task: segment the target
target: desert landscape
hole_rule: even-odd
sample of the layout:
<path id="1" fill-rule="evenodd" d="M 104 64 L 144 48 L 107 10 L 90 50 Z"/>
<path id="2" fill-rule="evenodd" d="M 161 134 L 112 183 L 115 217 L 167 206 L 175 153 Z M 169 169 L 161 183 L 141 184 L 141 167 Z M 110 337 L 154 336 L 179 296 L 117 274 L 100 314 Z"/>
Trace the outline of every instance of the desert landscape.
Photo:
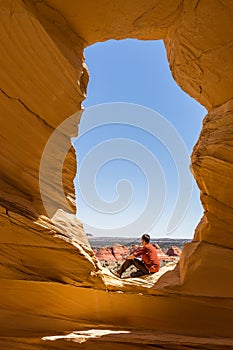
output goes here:
<path id="1" fill-rule="evenodd" d="M 2 0 L 0 4 L 1 27 L 0 46 L 1 53 L 0 90 L 0 165 L 0 225 L 1 229 L 0 282 L 0 348 L 12 350 L 66 349 L 180 349 L 233 349 L 233 213 L 233 151 L 233 81 L 232 77 L 233 61 L 233 2 L 228 0 L 147 0 L 66 1 L 54 0 Z M 112 39 L 133 38 L 140 40 L 163 40 L 172 74 L 179 87 L 209 110 L 203 121 L 202 130 L 191 155 L 191 170 L 199 188 L 204 214 L 195 231 L 192 241 L 184 245 L 179 261 L 166 264 L 159 273 L 143 278 L 120 280 L 98 261 L 76 214 L 75 197 L 73 182 L 77 164 L 70 138 L 77 135 L 77 125 L 80 120 L 89 77 L 83 53 L 86 46 Z M 68 125 L 60 126 L 71 115 Z"/>
<path id="2" fill-rule="evenodd" d="M 121 237 L 89 237 L 89 242 L 92 248 L 96 258 L 97 258 L 103 267 L 108 268 L 114 275 L 119 269 L 119 268 L 124 260 L 139 247 L 141 243 L 139 239 L 136 238 L 132 239 Z M 151 240 L 151 243 L 155 246 L 160 263 L 160 268 L 166 265 L 174 267 L 179 260 L 184 244 L 191 241 L 187 239 L 162 239 Z M 133 266 L 130 270 L 125 273 L 124 277 L 130 277 L 130 273 L 137 270 Z"/>

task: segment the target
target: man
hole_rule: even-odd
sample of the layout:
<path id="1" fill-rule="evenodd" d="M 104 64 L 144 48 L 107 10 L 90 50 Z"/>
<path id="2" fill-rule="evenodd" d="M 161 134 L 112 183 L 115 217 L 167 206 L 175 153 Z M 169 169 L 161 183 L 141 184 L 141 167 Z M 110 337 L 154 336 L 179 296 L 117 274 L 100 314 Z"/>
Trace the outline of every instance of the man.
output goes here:
<path id="1" fill-rule="evenodd" d="M 120 278 L 123 273 L 124 273 L 126 269 L 133 265 L 137 268 L 136 272 L 131 273 L 130 277 L 139 277 L 143 275 L 150 274 L 152 274 L 159 271 L 160 265 L 160 263 L 157 255 L 156 248 L 151 244 L 150 243 L 150 236 L 147 234 L 143 234 L 142 238 L 142 247 L 138 248 L 133 254 L 127 257 L 127 258 L 120 268 L 117 272 L 116 275 Z M 143 260 L 136 259 L 136 257 L 138 257 L 141 256 Z"/>

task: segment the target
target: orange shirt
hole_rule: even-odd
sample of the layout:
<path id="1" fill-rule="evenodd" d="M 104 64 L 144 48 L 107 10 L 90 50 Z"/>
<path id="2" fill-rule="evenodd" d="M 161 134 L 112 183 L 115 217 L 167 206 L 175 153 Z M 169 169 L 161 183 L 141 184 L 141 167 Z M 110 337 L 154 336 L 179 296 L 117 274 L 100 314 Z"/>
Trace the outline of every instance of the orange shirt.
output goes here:
<path id="1" fill-rule="evenodd" d="M 154 273 L 154 272 L 158 272 L 160 267 L 160 262 L 157 255 L 156 248 L 151 244 L 149 243 L 137 249 L 133 254 L 136 257 L 141 256 L 144 263 L 148 271 Z"/>

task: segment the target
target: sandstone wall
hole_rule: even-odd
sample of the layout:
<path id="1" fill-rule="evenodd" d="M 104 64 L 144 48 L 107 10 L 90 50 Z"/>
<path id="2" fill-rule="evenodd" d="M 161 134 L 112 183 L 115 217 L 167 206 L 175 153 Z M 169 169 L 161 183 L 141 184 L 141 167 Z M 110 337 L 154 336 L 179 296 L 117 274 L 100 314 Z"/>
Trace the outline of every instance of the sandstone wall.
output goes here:
<path id="1" fill-rule="evenodd" d="M 1 139 L 0 158 L 0 223 L 1 227 L 0 244 L 1 325 L 2 335 L 0 342 L 4 348 L 15 348 L 15 339 L 24 337 L 21 348 L 46 347 L 38 340 L 46 332 L 67 331 L 76 327 L 110 327 L 147 328 L 180 334 L 215 337 L 232 337 L 232 300 L 233 296 L 232 267 L 233 252 L 232 221 L 232 83 L 233 5 L 231 1 L 186 0 L 150 1 L 70 1 L 49 0 L 45 1 L 1 0 L 0 5 L 0 46 L 1 50 L 0 61 L 0 135 Z M 39 185 L 39 168 L 45 145 L 56 127 L 68 117 L 81 110 L 81 103 L 85 96 L 88 75 L 84 64 L 83 51 L 85 46 L 112 38 L 119 39 L 128 37 L 143 39 L 164 39 L 169 62 L 173 76 L 182 89 L 206 107 L 209 112 L 203 123 L 203 130 L 192 154 L 192 169 L 201 191 L 201 197 L 205 213 L 196 230 L 193 242 L 187 245 L 175 270 L 167 272 L 154 284 L 153 288 L 132 282 L 127 285 L 108 275 L 100 266 L 93 256 L 80 223 L 74 217 L 74 191 L 72 183 L 76 170 L 74 153 L 69 139 L 76 134 L 76 127 L 73 121 L 68 129 L 60 133 L 50 155 L 48 171 L 42 180 L 46 186 L 46 196 L 51 212 L 56 215 L 52 220 L 48 217 L 41 199 Z M 62 179 L 68 204 L 61 198 L 59 190 L 61 178 L 56 174 L 62 169 Z M 63 166 L 63 148 L 70 149 Z M 80 113 L 74 116 L 78 124 Z M 179 323 L 174 316 L 178 314 L 180 318 Z"/>

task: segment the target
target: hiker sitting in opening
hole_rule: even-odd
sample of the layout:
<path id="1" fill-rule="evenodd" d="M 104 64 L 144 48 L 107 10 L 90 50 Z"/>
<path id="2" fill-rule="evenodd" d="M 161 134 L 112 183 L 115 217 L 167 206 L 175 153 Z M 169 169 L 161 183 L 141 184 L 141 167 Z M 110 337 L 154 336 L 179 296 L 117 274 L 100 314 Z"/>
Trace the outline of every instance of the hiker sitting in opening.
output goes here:
<path id="1" fill-rule="evenodd" d="M 125 271 L 127 269 L 131 266 L 133 265 L 137 268 L 137 272 L 132 272 L 130 276 L 133 277 L 139 277 L 143 275 L 150 274 L 152 274 L 159 271 L 160 265 L 160 263 L 157 255 L 156 248 L 151 244 L 150 243 L 150 237 L 148 234 L 144 234 L 141 239 L 142 239 L 142 247 L 139 247 L 132 255 L 128 256 L 120 268 L 116 273 L 119 278 L 121 278 L 121 276 Z M 141 256 L 143 260 L 136 259 L 136 257 L 138 257 Z"/>

